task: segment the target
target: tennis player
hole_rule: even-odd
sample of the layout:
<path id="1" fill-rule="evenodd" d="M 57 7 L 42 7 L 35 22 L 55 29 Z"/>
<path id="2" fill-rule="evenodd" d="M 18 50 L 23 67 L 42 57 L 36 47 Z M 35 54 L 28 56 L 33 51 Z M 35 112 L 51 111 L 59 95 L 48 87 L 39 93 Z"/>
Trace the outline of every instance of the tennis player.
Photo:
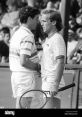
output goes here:
<path id="1" fill-rule="evenodd" d="M 50 91 L 50 95 L 49 93 L 48 95 L 51 99 L 44 108 L 60 108 L 60 98 L 57 96 L 53 98 L 53 95 L 57 93 L 59 87 L 62 87 L 64 84 L 64 79 L 62 78 L 64 69 L 66 54 L 66 49 L 64 40 L 61 34 L 60 33 L 60 32 L 62 28 L 62 22 L 60 13 L 58 11 L 50 10 L 44 10 L 43 12 L 42 10 L 41 19 L 41 24 L 45 33 L 47 33 L 48 36 L 43 44 L 43 52 L 41 64 L 41 68 L 42 82 L 42 90 L 46 92 L 46 91 Z"/>
<path id="2" fill-rule="evenodd" d="M 18 30 L 17 28 L 17 30 L 13 35 L 10 41 L 10 48 L 9 59 L 10 69 L 12 73 L 11 78 L 12 89 L 14 98 L 16 98 L 16 108 L 20 108 L 19 103 L 19 99 L 22 94 L 27 90 L 27 91 L 35 88 L 35 72 L 39 71 L 40 70 L 40 66 L 36 61 L 34 64 L 33 59 L 35 59 L 35 57 L 33 58 L 34 53 L 37 53 L 37 51 L 35 43 L 34 36 L 31 30 L 35 30 L 38 22 L 38 16 L 40 12 L 39 11 L 39 10 L 32 7 L 25 7 L 21 9 L 19 13 L 19 17 L 21 25 L 20 26 Z M 32 57 L 32 61 L 31 59 Z"/>

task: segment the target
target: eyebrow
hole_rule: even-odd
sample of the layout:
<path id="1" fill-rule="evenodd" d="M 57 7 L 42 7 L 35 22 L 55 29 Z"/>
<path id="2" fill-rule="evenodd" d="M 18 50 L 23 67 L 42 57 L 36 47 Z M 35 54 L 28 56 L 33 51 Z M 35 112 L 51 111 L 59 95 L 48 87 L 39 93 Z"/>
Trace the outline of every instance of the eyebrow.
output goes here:
<path id="1" fill-rule="evenodd" d="M 46 22 L 48 20 L 42 20 L 40 21 Z"/>

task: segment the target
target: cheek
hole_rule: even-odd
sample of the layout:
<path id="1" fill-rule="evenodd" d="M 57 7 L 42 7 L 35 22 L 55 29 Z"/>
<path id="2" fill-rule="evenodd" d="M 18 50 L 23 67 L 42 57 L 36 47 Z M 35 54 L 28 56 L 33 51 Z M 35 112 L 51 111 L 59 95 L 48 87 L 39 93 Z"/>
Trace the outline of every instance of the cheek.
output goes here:
<path id="1" fill-rule="evenodd" d="M 9 37 L 7 37 L 6 36 L 5 41 L 9 41 Z"/>
<path id="2" fill-rule="evenodd" d="M 38 22 L 38 21 L 35 20 L 33 23 L 34 26 L 36 26 Z"/>
<path id="3" fill-rule="evenodd" d="M 35 23 L 36 25 L 38 22 L 38 20 L 36 20 Z"/>
<path id="4" fill-rule="evenodd" d="M 43 25 L 44 27 L 48 27 L 47 23 L 43 23 Z"/>
<path id="5" fill-rule="evenodd" d="M 50 27 L 50 25 L 49 24 L 45 24 L 45 26 L 48 30 Z"/>

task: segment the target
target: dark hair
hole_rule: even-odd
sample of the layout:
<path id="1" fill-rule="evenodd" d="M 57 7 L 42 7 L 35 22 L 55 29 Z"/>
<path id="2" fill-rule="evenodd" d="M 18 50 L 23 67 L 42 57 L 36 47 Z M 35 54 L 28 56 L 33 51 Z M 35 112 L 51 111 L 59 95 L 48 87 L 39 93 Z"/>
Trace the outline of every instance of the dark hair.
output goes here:
<path id="1" fill-rule="evenodd" d="M 37 15 L 40 14 L 40 11 L 36 8 L 28 6 L 26 6 L 22 8 L 21 9 L 19 12 L 19 18 L 21 23 L 26 23 L 28 18 L 29 17 L 33 18 Z"/>
<path id="2" fill-rule="evenodd" d="M 48 2 L 56 3 L 55 2 L 59 0 L 48 0 Z"/>
<path id="3" fill-rule="evenodd" d="M 63 28 L 61 15 L 59 11 L 50 9 L 51 10 L 45 10 L 41 13 L 44 14 L 48 14 L 49 16 L 49 18 L 51 22 L 56 21 L 56 27 L 58 31 L 61 31 L 62 27 Z"/>
<path id="4" fill-rule="evenodd" d="M 7 12 L 7 8 L 6 1 L 8 0 L 0 0 L 0 7 L 2 10 L 2 14 L 6 13 Z"/>
<path id="5" fill-rule="evenodd" d="M 9 33 L 10 36 L 10 31 L 9 27 L 3 27 L 0 31 L 4 31 L 2 32 L 6 34 L 7 33 Z"/>

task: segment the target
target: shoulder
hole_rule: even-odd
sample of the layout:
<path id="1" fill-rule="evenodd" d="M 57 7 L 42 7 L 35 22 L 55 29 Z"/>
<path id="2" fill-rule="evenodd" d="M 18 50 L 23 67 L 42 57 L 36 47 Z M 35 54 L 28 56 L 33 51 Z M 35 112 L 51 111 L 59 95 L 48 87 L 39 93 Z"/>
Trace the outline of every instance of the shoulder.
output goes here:
<path id="1" fill-rule="evenodd" d="M 60 33 L 56 33 L 53 37 L 52 39 L 52 43 L 56 43 L 59 44 L 64 43 L 65 44 L 64 38 L 63 37 Z"/>
<path id="2" fill-rule="evenodd" d="M 63 39 L 63 36 L 59 33 L 57 33 L 53 36 L 58 39 Z"/>
<path id="3" fill-rule="evenodd" d="M 29 37 L 34 37 L 33 33 L 27 28 L 23 26 L 20 26 L 20 32 L 24 34 L 22 35 L 25 35 Z"/>
<path id="4" fill-rule="evenodd" d="M 1 50 L 5 48 L 5 51 L 8 47 L 9 48 L 5 42 L 3 41 L 1 41 L 0 44 L 0 48 Z"/>

